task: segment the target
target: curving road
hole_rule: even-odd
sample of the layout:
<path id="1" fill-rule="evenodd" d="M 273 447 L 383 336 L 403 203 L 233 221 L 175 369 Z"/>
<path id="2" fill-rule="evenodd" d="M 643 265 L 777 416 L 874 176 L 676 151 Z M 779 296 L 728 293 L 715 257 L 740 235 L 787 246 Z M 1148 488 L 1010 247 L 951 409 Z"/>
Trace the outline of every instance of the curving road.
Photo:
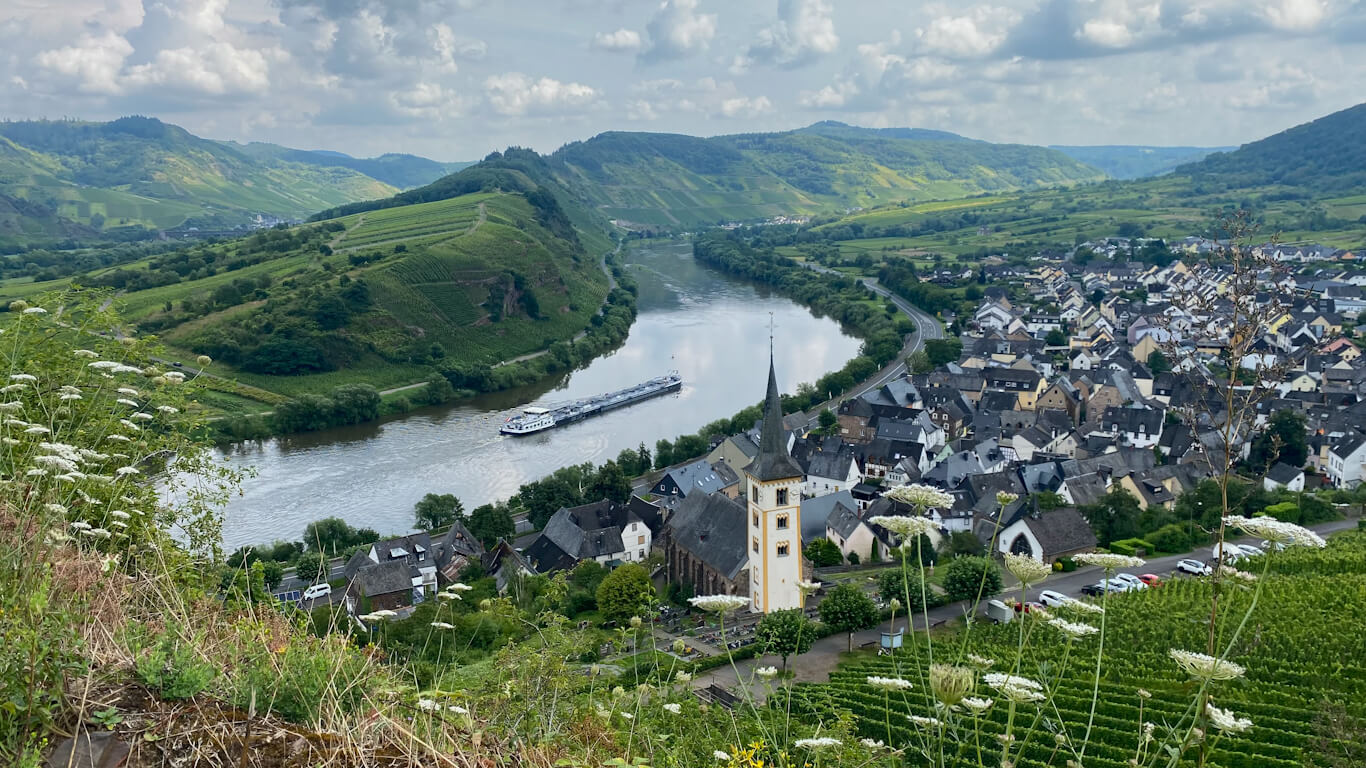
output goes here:
<path id="1" fill-rule="evenodd" d="M 875 374 L 846 392 L 812 409 L 809 426 L 817 426 L 820 413 L 827 408 L 834 409 L 841 401 L 858 397 L 908 373 L 906 359 L 914 353 L 923 349 L 926 339 L 945 339 L 945 331 L 938 319 L 913 305 L 880 285 L 873 276 L 859 279 L 862 285 L 877 295 L 890 300 L 899 311 L 911 318 L 915 325 L 915 331 L 908 335 L 905 345 L 899 357 Z M 846 276 L 838 271 L 805 261 L 804 267 L 823 274 Z"/>

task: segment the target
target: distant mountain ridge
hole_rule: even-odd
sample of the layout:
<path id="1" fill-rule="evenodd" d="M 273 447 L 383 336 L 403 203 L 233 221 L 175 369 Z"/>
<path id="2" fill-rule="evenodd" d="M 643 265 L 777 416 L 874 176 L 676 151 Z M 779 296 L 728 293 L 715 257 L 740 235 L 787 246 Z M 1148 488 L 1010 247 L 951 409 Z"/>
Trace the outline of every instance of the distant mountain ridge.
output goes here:
<path id="1" fill-rule="evenodd" d="M 1213 154 L 1199 161 L 1178 167 L 1175 171 L 1205 185 L 1217 185 L 1224 189 L 1275 184 L 1308 188 L 1320 191 L 1342 191 L 1366 187 L 1366 102 L 1297 126 L 1243 146 L 1231 152 Z"/>
<path id="2" fill-rule="evenodd" d="M 1176 147 L 1129 145 L 1089 145 L 1085 146 L 1051 145 L 1049 146 L 1075 159 L 1099 169 L 1112 178 L 1124 180 L 1156 176 L 1171 172 L 1181 165 L 1197 161 L 1215 152 L 1229 151 L 1234 147 Z"/>
<path id="3" fill-rule="evenodd" d="M 243 145 L 200 138 L 180 127 L 151 117 L 127 117 L 103 123 L 76 121 L 24 121 L 0 123 L 0 246 L 74 239 L 80 241 L 131 238 L 150 230 L 182 228 L 229 229 L 247 224 L 257 216 L 284 219 L 301 218 L 323 208 L 357 200 L 389 196 L 404 186 L 420 186 L 461 167 L 404 154 L 359 160 L 339 153 L 304 151 L 264 144 Z"/>
<path id="4" fill-rule="evenodd" d="M 658 133 L 605 132 L 585 141 L 569 143 L 547 157 L 560 183 L 610 218 L 636 226 L 685 228 L 786 215 L 827 213 L 893 202 L 953 198 L 979 194 L 1103 180 L 1105 174 L 1056 150 L 1022 145 L 994 144 L 944 132 L 909 128 L 867 129 L 829 121 L 786 132 L 727 135 L 707 138 Z"/>

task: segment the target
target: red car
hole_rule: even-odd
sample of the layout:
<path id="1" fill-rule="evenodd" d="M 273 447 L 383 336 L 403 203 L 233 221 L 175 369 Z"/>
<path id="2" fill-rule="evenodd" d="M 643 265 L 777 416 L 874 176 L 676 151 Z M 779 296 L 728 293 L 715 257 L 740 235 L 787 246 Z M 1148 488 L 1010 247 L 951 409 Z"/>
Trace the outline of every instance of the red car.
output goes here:
<path id="1" fill-rule="evenodd" d="M 1137 577 L 1139 579 L 1150 587 L 1156 587 L 1161 585 L 1162 581 L 1158 575 L 1149 573 L 1150 574 L 1142 574 Z"/>

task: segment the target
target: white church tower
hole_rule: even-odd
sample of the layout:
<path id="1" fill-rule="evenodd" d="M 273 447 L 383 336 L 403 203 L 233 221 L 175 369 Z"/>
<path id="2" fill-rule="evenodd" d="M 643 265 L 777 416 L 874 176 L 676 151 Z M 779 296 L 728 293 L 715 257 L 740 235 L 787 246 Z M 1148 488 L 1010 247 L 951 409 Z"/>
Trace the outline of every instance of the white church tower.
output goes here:
<path id="1" fill-rule="evenodd" d="M 789 453 L 783 430 L 781 405 L 771 356 L 768 383 L 758 455 L 744 470 L 746 476 L 749 520 L 749 566 L 751 610 L 762 613 L 802 607 L 799 583 L 803 577 L 800 507 L 803 471 Z"/>

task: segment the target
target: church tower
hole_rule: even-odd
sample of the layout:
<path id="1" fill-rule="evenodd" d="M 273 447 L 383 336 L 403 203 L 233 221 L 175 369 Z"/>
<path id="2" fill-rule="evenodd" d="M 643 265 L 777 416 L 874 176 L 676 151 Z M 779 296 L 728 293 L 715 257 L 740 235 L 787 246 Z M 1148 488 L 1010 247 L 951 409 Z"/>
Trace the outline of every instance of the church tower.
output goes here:
<path id="1" fill-rule="evenodd" d="M 751 610 L 763 613 L 801 607 L 801 597 L 798 585 L 803 576 L 801 542 L 800 506 L 803 471 L 789 453 L 783 431 L 781 404 L 771 354 L 767 393 L 764 409 L 758 455 L 744 470 L 747 482 L 750 592 Z"/>

